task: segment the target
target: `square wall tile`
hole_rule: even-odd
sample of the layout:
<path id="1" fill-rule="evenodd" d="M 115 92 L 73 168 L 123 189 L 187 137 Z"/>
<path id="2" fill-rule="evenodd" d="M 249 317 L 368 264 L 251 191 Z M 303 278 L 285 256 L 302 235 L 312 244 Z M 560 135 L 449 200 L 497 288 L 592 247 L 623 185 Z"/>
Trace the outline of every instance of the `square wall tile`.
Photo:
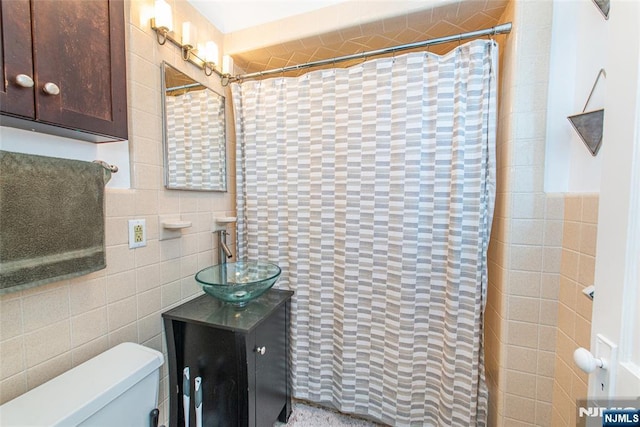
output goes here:
<path id="1" fill-rule="evenodd" d="M 70 332 L 70 323 L 67 319 L 62 321 L 52 324 L 36 331 L 25 335 L 24 340 L 26 363 L 27 367 L 30 368 L 69 351 L 71 347 Z"/>
<path id="2" fill-rule="evenodd" d="M 510 321 L 508 325 L 508 344 L 511 344 L 519 346 L 532 348 L 534 349 L 538 348 L 538 325 L 536 324 L 514 321 Z"/>
<path id="3" fill-rule="evenodd" d="M 506 381 L 506 392 L 513 395 L 532 399 L 536 399 L 536 375 L 517 371 L 507 370 Z"/>
<path id="4" fill-rule="evenodd" d="M 0 342 L 0 359 L 3 363 L 0 363 L 0 381 L 20 373 L 25 368 L 23 339 L 21 336 L 12 339 Z"/>
<path id="5" fill-rule="evenodd" d="M 504 413 L 505 417 L 511 418 L 514 420 L 528 422 L 535 419 L 535 400 L 518 396 L 507 393 L 505 395 L 505 411 Z M 508 425 L 513 425 L 513 423 L 509 423 Z"/>
<path id="6" fill-rule="evenodd" d="M 540 301 L 539 323 L 543 325 L 556 326 L 558 322 L 558 302 L 555 300 L 544 300 L 544 299 Z"/>
<path id="7" fill-rule="evenodd" d="M 539 353 L 528 348 L 511 345 L 507 346 L 506 365 L 508 369 L 532 374 L 536 374 L 538 361 L 537 359 Z"/>
<path id="8" fill-rule="evenodd" d="M 543 250 L 543 273 L 560 273 L 561 269 L 562 249 L 558 247 L 545 247 Z"/>
<path id="9" fill-rule="evenodd" d="M 67 352 L 65 353 L 46 361 L 38 365 L 33 367 L 27 371 L 27 385 L 29 390 L 34 388 L 52 379 L 68 370 L 72 367 L 71 352 Z"/>
<path id="10" fill-rule="evenodd" d="M 0 342 L 23 334 L 23 322 L 22 299 L 20 298 L 11 299 L 7 298 L 10 294 L 8 295 L 0 296 Z"/>
<path id="11" fill-rule="evenodd" d="M 543 402 L 548 403 L 551 407 L 553 389 L 554 379 L 555 378 L 549 377 L 536 376 L 536 398 L 538 401 L 538 403 Z"/>
<path id="12" fill-rule="evenodd" d="M 25 332 L 30 332 L 64 319 L 69 317 L 69 286 L 59 287 L 47 292 L 38 292 L 38 288 L 32 289 L 34 294 L 23 299 L 24 321 L 24 328 Z"/>
<path id="13" fill-rule="evenodd" d="M 107 311 L 106 307 L 102 307 L 95 310 L 84 313 L 71 319 L 71 333 L 72 339 L 71 343 L 73 348 L 75 348 L 106 335 L 108 330 L 107 323 Z"/>
<path id="14" fill-rule="evenodd" d="M 552 407 L 551 403 L 547 403 L 538 401 L 536 403 L 536 415 L 535 422 L 537 426 L 546 426 L 551 425 L 552 413 Z M 549 394 L 549 400 L 551 395 Z"/>
<path id="15" fill-rule="evenodd" d="M 537 272 L 519 271 L 511 271 L 509 274 L 509 280 L 508 291 L 509 295 L 527 297 L 537 297 L 540 295 L 541 285 L 541 273 Z"/>
<path id="16" fill-rule="evenodd" d="M 580 238 L 580 245 L 579 249 L 582 254 L 594 256 L 596 255 L 597 226 L 596 224 L 581 223 Z"/>
<path id="17" fill-rule="evenodd" d="M 595 265 L 595 258 L 589 255 L 580 254 L 579 264 L 578 283 L 584 287 L 592 285 L 594 283 Z"/>
<path id="18" fill-rule="evenodd" d="M 539 335 L 538 350 L 547 351 L 556 351 L 556 344 L 557 328 L 554 326 L 549 326 L 539 325 Z"/>
<path id="19" fill-rule="evenodd" d="M 565 276 L 569 279 L 576 281 L 578 280 L 579 267 L 579 263 L 580 253 L 567 249 L 563 248 L 561 258 L 561 262 L 560 271 L 561 275 Z"/>
<path id="20" fill-rule="evenodd" d="M 544 299 L 556 300 L 558 299 L 560 283 L 560 274 L 555 274 L 543 273 L 541 276 L 540 297 Z"/>
<path id="21" fill-rule="evenodd" d="M 582 197 L 578 195 L 569 195 L 565 198 L 564 211 L 564 217 L 565 221 L 581 222 L 582 218 Z"/>
<path id="22" fill-rule="evenodd" d="M 532 245 L 543 245 L 544 221 L 532 219 L 513 219 L 511 222 L 511 244 Z"/>
<path id="23" fill-rule="evenodd" d="M 545 220 L 544 227 L 544 245 L 548 247 L 561 247 L 563 240 L 563 230 L 564 222 L 561 220 Z"/>
<path id="24" fill-rule="evenodd" d="M 512 270 L 516 270 L 538 272 L 542 270 L 542 248 L 538 246 L 510 245 L 511 256 L 510 267 Z"/>
<path id="25" fill-rule="evenodd" d="M 0 402 L 6 402 L 15 398 L 27 391 L 27 385 L 26 372 L 23 372 L 3 380 L 0 380 Z"/>
<path id="26" fill-rule="evenodd" d="M 564 194 L 547 194 L 545 200 L 545 220 L 564 220 L 564 210 L 565 198 Z"/>
<path id="27" fill-rule="evenodd" d="M 564 276 L 561 275 L 559 282 L 559 302 L 564 304 L 572 310 L 576 307 L 576 294 L 577 284 L 573 281 Z"/>
<path id="28" fill-rule="evenodd" d="M 509 296 L 508 316 L 509 320 L 514 320 L 524 322 L 537 323 L 539 318 L 540 304 L 540 300 L 537 298 L 520 297 L 516 296 Z"/>
<path id="29" fill-rule="evenodd" d="M 556 357 L 555 352 L 549 351 L 538 351 L 537 358 L 537 372 L 538 376 L 543 377 L 548 377 L 553 379 L 555 371 L 555 359 Z M 551 396 L 551 393 L 548 394 Z"/>
<path id="30" fill-rule="evenodd" d="M 73 316 L 95 309 L 99 307 L 103 307 L 106 303 L 106 285 L 107 281 L 105 277 L 98 278 L 88 281 L 82 281 L 81 278 L 72 280 L 70 284 L 70 314 Z"/>
<path id="31" fill-rule="evenodd" d="M 583 197 L 582 216 L 582 221 L 586 223 L 597 224 L 598 220 L 599 202 L 599 196 L 596 194 L 592 195 L 586 195 Z"/>
<path id="32" fill-rule="evenodd" d="M 568 249 L 574 251 L 580 251 L 580 239 L 581 223 L 573 221 L 565 221 L 563 229 L 563 239 L 562 244 L 563 248 Z"/>

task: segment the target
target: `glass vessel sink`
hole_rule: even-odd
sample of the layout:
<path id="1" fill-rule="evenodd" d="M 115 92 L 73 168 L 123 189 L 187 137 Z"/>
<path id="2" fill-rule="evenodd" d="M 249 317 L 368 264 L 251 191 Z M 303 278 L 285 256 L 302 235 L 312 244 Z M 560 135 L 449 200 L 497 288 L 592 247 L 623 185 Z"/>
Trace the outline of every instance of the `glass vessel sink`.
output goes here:
<path id="1" fill-rule="evenodd" d="M 264 262 L 236 262 L 215 265 L 206 268 L 198 272 L 195 277 L 196 281 L 201 285 L 205 293 L 225 302 L 242 306 L 261 295 L 273 286 L 281 274 L 281 270 L 277 265 Z"/>

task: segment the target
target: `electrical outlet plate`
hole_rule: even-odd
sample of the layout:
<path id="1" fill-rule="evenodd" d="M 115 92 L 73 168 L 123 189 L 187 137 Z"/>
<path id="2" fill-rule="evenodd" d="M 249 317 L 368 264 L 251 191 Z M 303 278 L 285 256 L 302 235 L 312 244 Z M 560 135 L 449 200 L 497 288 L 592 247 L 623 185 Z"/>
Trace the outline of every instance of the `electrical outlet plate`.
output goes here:
<path id="1" fill-rule="evenodd" d="M 129 248 L 137 248 L 146 246 L 146 219 L 136 219 L 128 221 L 129 237 Z"/>

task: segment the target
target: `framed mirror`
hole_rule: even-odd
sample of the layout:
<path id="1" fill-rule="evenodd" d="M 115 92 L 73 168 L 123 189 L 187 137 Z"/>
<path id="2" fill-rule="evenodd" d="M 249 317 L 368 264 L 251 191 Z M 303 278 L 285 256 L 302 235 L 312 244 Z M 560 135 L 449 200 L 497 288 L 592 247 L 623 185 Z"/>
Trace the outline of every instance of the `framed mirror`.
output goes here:
<path id="1" fill-rule="evenodd" d="M 225 99 L 226 98 L 163 61 L 162 68 L 162 78 L 164 137 L 164 186 L 169 189 L 204 191 L 227 191 L 226 164 Z"/>

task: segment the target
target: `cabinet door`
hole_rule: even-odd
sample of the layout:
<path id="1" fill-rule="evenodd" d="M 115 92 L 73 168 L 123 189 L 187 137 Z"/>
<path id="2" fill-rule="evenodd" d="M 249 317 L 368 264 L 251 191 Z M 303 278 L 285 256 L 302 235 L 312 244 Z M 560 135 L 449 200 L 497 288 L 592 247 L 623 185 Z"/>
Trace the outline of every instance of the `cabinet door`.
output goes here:
<path id="1" fill-rule="evenodd" d="M 285 406 L 287 401 L 287 353 L 286 330 L 286 308 L 283 304 L 277 311 L 256 328 L 255 333 L 256 350 L 255 354 L 255 411 L 256 427 L 267 426 L 271 427 Z"/>
<path id="2" fill-rule="evenodd" d="M 16 77 L 21 74 L 33 79 L 33 63 L 31 50 L 32 42 L 31 32 L 30 5 L 29 0 L 0 0 L 0 21 L 1 25 L 0 36 L 0 76 L 2 80 L 0 87 L 0 111 L 10 114 L 33 119 L 35 114 L 34 105 L 34 88 L 19 86 L 16 81 Z"/>
<path id="3" fill-rule="evenodd" d="M 244 405 L 243 399 L 239 398 L 243 388 L 238 379 L 241 373 L 238 368 L 243 364 L 238 362 L 242 355 L 240 349 L 244 341 L 240 340 L 240 345 L 235 333 L 225 330 L 197 324 L 188 323 L 183 326 L 183 346 L 178 357 L 180 362 L 177 366 L 177 380 L 179 397 L 178 402 L 178 426 L 184 426 L 184 420 L 182 378 L 184 367 L 190 367 L 190 425 L 195 426 L 195 392 L 194 388 L 195 378 L 199 376 L 202 380 L 203 400 L 202 406 L 203 418 L 203 426 L 208 427 L 230 427 L 242 425 L 238 417 L 240 410 Z"/>
<path id="4" fill-rule="evenodd" d="M 57 0 L 38 0 L 32 2 L 33 40 L 33 52 L 35 60 L 36 92 L 36 116 L 39 121 L 61 125 L 65 127 L 127 139 L 126 84 L 124 33 L 124 6 L 122 0 Z M 59 94 L 46 94 L 45 90 L 47 85 L 55 92 L 52 83 L 59 89 Z"/>

